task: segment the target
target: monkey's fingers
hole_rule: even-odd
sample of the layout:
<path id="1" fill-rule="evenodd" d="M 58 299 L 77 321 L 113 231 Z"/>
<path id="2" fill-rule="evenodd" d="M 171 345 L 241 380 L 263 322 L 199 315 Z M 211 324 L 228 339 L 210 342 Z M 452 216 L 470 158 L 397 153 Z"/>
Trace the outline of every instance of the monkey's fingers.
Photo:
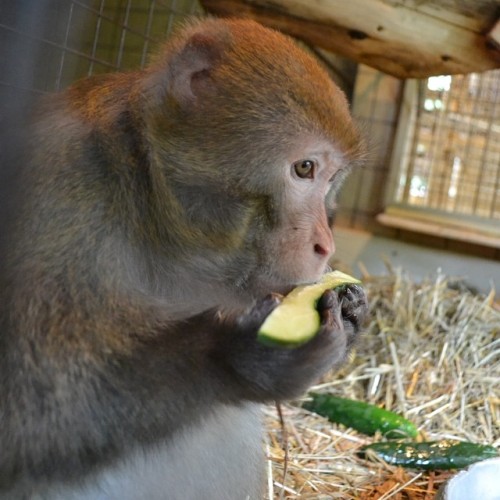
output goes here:
<path id="1" fill-rule="evenodd" d="M 333 326 L 335 323 L 340 310 L 340 306 L 339 299 L 337 293 L 333 290 L 329 289 L 324 292 L 318 301 L 316 308 L 320 315 L 320 320 L 322 325 Z"/>
<path id="2" fill-rule="evenodd" d="M 256 303 L 248 313 L 240 319 L 240 326 L 246 330 L 257 331 L 267 317 L 281 302 L 284 297 L 276 293 L 272 293 L 257 301 Z"/>
<path id="3" fill-rule="evenodd" d="M 355 328 L 359 328 L 364 320 L 368 311 L 368 304 L 366 295 L 364 290 L 361 286 L 354 284 L 350 284 L 338 292 L 343 320 L 352 323 Z"/>

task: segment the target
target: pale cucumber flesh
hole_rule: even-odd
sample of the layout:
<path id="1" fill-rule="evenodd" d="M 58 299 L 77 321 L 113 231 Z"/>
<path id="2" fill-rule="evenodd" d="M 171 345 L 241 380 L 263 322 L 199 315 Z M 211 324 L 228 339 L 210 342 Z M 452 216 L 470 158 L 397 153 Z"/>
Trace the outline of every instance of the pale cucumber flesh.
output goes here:
<path id="1" fill-rule="evenodd" d="M 318 331 L 320 327 L 320 317 L 316 308 L 317 302 L 324 292 L 329 289 L 333 289 L 345 284 L 360 283 L 358 279 L 338 271 L 334 271 L 324 275 L 319 282 L 309 285 L 298 286 L 290 292 L 265 320 L 258 332 L 258 338 L 261 342 L 272 345 L 278 345 L 292 347 L 299 345 L 311 339 Z"/>

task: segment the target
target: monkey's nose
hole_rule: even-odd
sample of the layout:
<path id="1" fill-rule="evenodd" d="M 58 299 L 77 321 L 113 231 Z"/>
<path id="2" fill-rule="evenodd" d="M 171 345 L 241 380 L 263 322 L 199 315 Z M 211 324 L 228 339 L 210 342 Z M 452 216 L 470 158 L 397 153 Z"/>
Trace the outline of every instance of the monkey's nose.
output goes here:
<path id="1" fill-rule="evenodd" d="M 333 254 L 335 250 L 334 242 L 332 236 L 324 238 L 320 240 L 316 240 L 316 242 L 313 246 L 313 250 L 315 255 L 321 259 L 326 260 L 330 258 Z"/>
<path id="2" fill-rule="evenodd" d="M 326 222 L 323 224 L 318 224 L 315 229 L 312 242 L 313 242 L 313 251 L 316 256 L 322 259 L 327 259 L 335 252 L 335 247 L 332 233 Z"/>
<path id="3" fill-rule="evenodd" d="M 315 244 L 314 247 L 314 252 L 320 256 L 323 257 L 329 256 L 330 252 L 329 250 L 325 248 L 320 244 Z"/>

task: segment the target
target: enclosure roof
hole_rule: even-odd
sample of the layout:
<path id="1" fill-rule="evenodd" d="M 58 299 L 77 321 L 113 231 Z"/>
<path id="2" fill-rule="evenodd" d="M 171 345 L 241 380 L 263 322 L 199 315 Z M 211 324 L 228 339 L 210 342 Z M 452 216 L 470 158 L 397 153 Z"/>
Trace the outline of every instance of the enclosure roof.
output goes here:
<path id="1" fill-rule="evenodd" d="M 434 75 L 478 72 L 500 67 L 500 0 L 285 0 L 200 0 L 209 12 L 219 15 L 248 17 L 289 34 L 313 46 L 319 47 L 349 58 L 400 78 L 422 78 Z"/>

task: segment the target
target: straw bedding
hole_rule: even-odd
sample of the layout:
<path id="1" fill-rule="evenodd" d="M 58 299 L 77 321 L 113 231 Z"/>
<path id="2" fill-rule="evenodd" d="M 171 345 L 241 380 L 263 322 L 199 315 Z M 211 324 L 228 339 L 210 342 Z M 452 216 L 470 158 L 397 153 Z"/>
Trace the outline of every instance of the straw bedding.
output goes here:
<path id="1" fill-rule="evenodd" d="M 475 294 L 460 281 L 439 274 L 418 283 L 402 271 L 389 269 L 388 275 L 376 277 L 366 275 L 363 279 L 370 299 L 370 316 L 363 336 L 354 355 L 341 371 L 328 375 L 313 389 L 376 404 L 404 415 L 418 426 L 421 440 L 453 438 L 500 446 L 500 308 L 493 291 L 487 296 Z M 424 472 L 391 466 L 379 461 L 358 459 L 356 452 L 360 446 L 383 438 L 379 436 L 368 437 L 304 410 L 299 401 L 282 406 L 284 427 L 274 406 L 265 407 L 267 429 L 268 499 L 360 499 L 431 500 L 442 483 L 455 472 Z M 285 448 L 288 454 L 287 470 L 284 476 Z"/>

